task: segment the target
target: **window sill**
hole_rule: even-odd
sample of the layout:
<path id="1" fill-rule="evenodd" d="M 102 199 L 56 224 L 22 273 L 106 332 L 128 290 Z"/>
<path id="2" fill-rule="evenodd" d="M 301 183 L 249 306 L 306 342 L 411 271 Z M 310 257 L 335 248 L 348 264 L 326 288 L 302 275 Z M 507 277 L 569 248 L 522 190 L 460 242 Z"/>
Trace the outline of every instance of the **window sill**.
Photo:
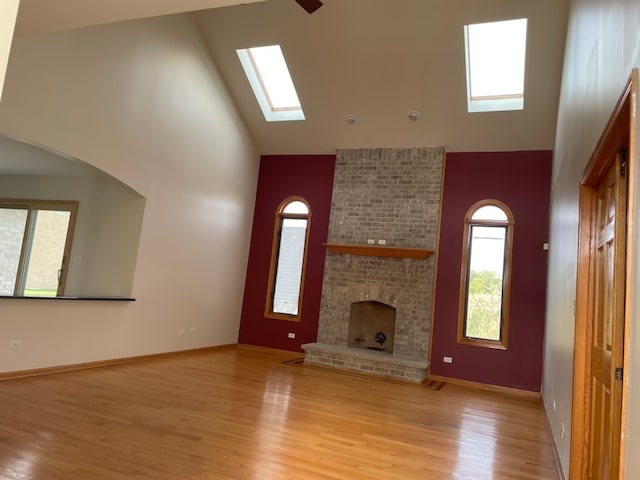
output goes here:
<path id="1" fill-rule="evenodd" d="M 481 339 L 459 338 L 458 341 L 459 344 L 469 345 L 471 346 L 487 348 L 499 350 L 507 350 L 507 345 L 499 341 L 483 340 Z"/>
<path id="2" fill-rule="evenodd" d="M 278 320 L 283 320 L 293 322 L 299 322 L 302 320 L 301 319 L 300 315 L 295 315 L 280 313 L 269 312 L 265 312 L 264 317 L 266 318 Z"/>

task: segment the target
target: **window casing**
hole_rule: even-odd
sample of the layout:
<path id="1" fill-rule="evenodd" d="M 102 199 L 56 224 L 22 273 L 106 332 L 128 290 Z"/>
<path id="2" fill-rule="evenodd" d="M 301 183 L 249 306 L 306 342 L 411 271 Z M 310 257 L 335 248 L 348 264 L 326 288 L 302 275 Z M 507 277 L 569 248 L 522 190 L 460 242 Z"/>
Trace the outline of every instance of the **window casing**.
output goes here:
<path id="1" fill-rule="evenodd" d="M 508 343 L 511 267 L 514 221 L 511 211 L 504 203 L 496 200 L 483 200 L 473 205 L 468 211 L 465 217 L 459 304 L 458 331 L 458 342 L 478 346 L 499 349 L 507 349 Z"/>
<path id="2" fill-rule="evenodd" d="M 282 202 L 276 212 L 267 297 L 265 309 L 265 317 L 293 321 L 300 321 L 302 305 L 306 260 L 308 248 L 311 216 L 311 212 L 308 202 L 301 197 L 289 197 Z"/>
<path id="3" fill-rule="evenodd" d="M 5 266 L 0 273 L 0 295 L 50 297 L 63 295 L 65 286 L 78 206 L 77 201 L 53 201 L 0 199 L 0 263 Z"/>

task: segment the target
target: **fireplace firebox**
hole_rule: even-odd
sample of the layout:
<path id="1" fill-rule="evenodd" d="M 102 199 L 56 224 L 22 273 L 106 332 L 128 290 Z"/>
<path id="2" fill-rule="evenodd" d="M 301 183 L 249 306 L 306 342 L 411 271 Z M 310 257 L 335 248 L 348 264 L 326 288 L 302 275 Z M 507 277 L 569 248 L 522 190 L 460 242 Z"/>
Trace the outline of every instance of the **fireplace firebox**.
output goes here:
<path id="1" fill-rule="evenodd" d="M 348 347 L 357 348 L 362 348 L 390 353 L 393 353 L 395 329 L 395 324 L 396 308 L 377 301 L 360 301 L 351 303 L 348 340 L 347 343 Z"/>

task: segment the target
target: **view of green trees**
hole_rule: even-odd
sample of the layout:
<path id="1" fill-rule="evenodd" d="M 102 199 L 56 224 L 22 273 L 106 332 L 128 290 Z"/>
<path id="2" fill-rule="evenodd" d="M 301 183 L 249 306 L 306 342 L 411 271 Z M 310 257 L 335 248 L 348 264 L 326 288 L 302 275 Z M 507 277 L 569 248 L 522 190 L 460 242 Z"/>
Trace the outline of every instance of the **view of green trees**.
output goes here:
<path id="1" fill-rule="evenodd" d="M 502 302 L 502 276 L 494 271 L 490 270 L 475 271 L 473 269 L 470 273 L 467 307 L 466 337 L 494 340 L 500 340 Z"/>

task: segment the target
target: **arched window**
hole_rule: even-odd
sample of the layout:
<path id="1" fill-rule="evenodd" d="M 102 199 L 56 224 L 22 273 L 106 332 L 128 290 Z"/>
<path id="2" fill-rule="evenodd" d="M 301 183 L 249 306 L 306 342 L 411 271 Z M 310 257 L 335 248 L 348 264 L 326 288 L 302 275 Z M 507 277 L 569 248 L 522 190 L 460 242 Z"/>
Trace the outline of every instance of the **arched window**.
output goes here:
<path id="1" fill-rule="evenodd" d="M 514 220 L 511 211 L 504 203 L 496 200 L 483 200 L 473 205 L 468 211 L 465 217 L 464 237 L 462 257 L 458 328 L 458 342 L 499 349 L 506 349 L 508 344 L 509 308 L 512 247 Z"/>
<path id="2" fill-rule="evenodd" d="M 300 320 L 305 267 L 310 227 L 311 212 L 307 201 L 300 197 L 289 197 L 282 202 L 276 211 L 276 215 L 271 259 L 267 300 L 265 310 L 265 317 L 296 321 Z"/>

